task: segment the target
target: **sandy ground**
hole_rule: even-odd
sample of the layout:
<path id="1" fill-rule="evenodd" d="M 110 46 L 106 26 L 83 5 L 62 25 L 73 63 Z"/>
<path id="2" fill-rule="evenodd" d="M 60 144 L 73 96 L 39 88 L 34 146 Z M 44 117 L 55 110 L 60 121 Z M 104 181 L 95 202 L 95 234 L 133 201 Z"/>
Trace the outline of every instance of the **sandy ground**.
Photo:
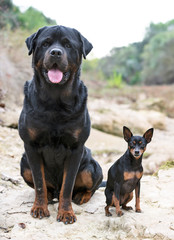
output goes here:
<path id="1" fill-rule="evenodd" d="M 30 215 L 30 211 L 34 198 L 34 190 L 29 188 L 23 181 L 20 175 L 19 164 L 21 155 L 23 151 L 23 145 L 18 135 L 17 130 L 4 127 L 0 127 L 0 196 L 1 207 L 0 210 L 0 240 L 10 239 L 14 240 L 27 239 L 35 240 L 44 239 L 72 239 L 70 240 L 102 239 L 174 239 L 174 185 L 173 181 L 174 169 L 164 170 L 160 170 L 157 176 L 143 176 L 141 187 L 141 207 L 143 212 L 139 214 L 133 211 L 127 212 L 120 218 L 116 216 L 115 209 L 111 207 L 112 217 L 106 217 L 104 212 L 105 202 L 104 189 L 97 190 L 91 200 L 87 203 L 80 206 L 73 204 L 73 208 L 77 217 L 77 222 L 71 225 L 65 225 L 56 221 L 58 203 L 49 206 L 49 210 L 51 215 L 48 219 L 33 219 Z M 96 130 L 92 130 L 91 135 L 86 145 L 91 148 L 94 153 L 102 151 L 102 153 L 95 156 L 102 166 L 105 178 L 109 167 L 126 149 L 126 144 L 122 138 L 116 137 L 102 133 Z M 161 131 L 156 131 L 153 141 L 149 146 L 148 150 L 157 153 L 157 149 L 161 149 L 160 155 L 165 157 L 165 153 L 170 151 L 168 144 L 169 138 L 173 141 L 174 134 L 165 134 Z M 119 150 L 115 154 L 108 157 L 103 151 L 103 149 L 108 150 L 114 149 Z M 134 209 L 134 198 L 130 204 Z M 164 136 L 159 141 L 160 136 Z"/>

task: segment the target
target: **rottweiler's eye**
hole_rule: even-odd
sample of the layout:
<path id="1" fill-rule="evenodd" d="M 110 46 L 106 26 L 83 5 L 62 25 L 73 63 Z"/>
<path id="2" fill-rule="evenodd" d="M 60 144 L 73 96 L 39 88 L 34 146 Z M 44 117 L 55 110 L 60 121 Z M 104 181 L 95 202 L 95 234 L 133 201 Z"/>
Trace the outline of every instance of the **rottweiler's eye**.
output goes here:
<path id="1" fill-rule="evenodd" d="M 71 47 L 70 43 L 65 43 L 65 47 L 67 48 L 71 48 Z"/>
<path id="2" fill-rule="evenodd" d="M 48 47 L 50 44 L 51 43 L 47 41 L 43 43 L 42 46 L 44 47 Z"/>
<path id="3" fill-rule="evenodd" d="M 71 45 L 68 39 L 64 38 L 63 40 L 63 44 L 65 48 L 71 48 Z"/>

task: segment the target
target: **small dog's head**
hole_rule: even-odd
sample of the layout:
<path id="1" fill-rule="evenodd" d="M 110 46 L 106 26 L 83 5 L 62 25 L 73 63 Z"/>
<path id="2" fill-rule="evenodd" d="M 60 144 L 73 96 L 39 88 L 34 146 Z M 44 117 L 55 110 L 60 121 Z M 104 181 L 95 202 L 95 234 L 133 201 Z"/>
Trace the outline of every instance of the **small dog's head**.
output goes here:
<path id="1" fill-rule="evenodd" d="M 133 135 L 129 128 L 128 128 L 124 126 L 123 129 L 123 133 L 125 141 L 128 142 L 128 148 L 131 154 L 132 154 L 135 159 L 139 159 L 145 151 L 146 149 L 146 145 L 151 141 L 153 134 L 153 128 L 151 128 L 145 132 L 143 136 L 133 136 Z"/>
<path id="2" fill-rule="evenodd" d="M 56 84 L 61 85 L 65 83 L 72 78 L 79 68 L 82 60 L 82 56 L 86 59 L 86 55 L 90 52 L 92 48 L 92 44 L 75 29 L 69 28 L 62 26 L 58 26 L 43 27 L 26 39 L 26 44 L 29 51 L 29 55 L 33 54 L 33 65 L 34 69 L 40 77 L 44 78 L 45 81 L 50 84 Z"/>

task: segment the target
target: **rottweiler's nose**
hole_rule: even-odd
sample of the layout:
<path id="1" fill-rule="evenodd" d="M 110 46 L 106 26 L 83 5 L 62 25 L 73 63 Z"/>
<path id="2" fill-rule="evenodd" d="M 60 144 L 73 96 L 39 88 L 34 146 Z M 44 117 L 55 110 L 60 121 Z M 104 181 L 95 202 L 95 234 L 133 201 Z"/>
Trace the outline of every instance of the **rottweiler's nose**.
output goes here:
<path id="1" fill-rule="evenodd" d="M 60 58 L 61 57 L 63 53 L 61 49 L 57 48 L 55 48 L 51 50 L 50 53 L 51 56 Z"/>
<path id="2" fill-rule="evenodd" d="M 135 155 L 139 155 L 139 151 L 137 150 L 135 150 Z"/>

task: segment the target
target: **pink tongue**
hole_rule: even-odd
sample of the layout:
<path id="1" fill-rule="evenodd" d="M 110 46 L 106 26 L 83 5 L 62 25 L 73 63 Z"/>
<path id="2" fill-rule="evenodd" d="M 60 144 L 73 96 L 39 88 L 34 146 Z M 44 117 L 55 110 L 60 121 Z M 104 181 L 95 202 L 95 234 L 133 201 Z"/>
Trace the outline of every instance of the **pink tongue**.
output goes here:
<path id="1" fill-rule="evenodd" d="M 63 74 L 60 70 L 56 69 L 52 69 L 48 71 L 48 75 L 49 79 L 52 83 L 58 83 L 62 80 L 63 76 Z"/>

